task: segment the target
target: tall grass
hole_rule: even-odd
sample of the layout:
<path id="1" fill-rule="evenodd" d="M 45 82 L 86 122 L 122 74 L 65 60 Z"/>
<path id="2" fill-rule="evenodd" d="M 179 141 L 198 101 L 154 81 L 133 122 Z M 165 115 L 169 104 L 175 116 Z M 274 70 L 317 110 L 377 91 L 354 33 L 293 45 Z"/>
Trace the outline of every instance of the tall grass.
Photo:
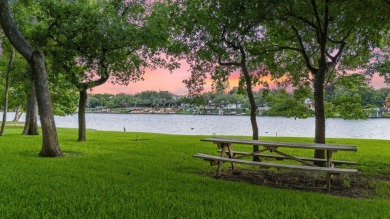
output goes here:
<path id="1" fill-rule="evenodd" d="M 210 167 L 208 163 L 198 159 L 193 159 L 192 155 L 198 152 L 212 154 L 216 154 L 216 147 L 209 143 L 200 141 L 204 136 L 191 136 L 142 133 L 88 131 L 88 142 L 76 142 L 77 129 L 58 129 L 61 148 L 65 153 L 64 158 L 41 158 L 37 156 L 40 149 L 41 136 L 21 136 L 21 127 L 7 127 L 6 135 L 0 138 L 0 218 L 7 218 L 174 218 L 382 218 L 390 216 L 389 181 L 377 181 L 378 195 L 368 199 L 352 199 L 332 196 L 324 194 L 273 188 L 245 183 L 219 180 L 205 176 L 206 172 L 214 171 L 216 167 Z M 329 139 L 329 143 L 358 145 L 358 153 L 336 153 L 337 159 L 357 160 L 359 171 L 372 175 L 390 174 L 390 141 L 379 140 Z M 263 138 L 268 140 L 312 142 L 307 138 Z"/>

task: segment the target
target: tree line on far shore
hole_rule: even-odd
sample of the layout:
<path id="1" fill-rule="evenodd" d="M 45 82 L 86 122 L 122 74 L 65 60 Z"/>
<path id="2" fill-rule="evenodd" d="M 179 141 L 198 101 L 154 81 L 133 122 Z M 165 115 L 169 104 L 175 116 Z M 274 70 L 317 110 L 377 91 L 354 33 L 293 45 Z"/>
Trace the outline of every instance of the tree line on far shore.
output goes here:
<path id="1" fill-rule="evenodd" d="M 133 95 L 124 93 L 114 94 L 88 94 L 87 108 L 108 108 L 112 109 L 119 108 L 142 107 L 149 107 L 153 108 L 187 106 L 203 107 L 209 105 L 220 107 L 239 104 L 241 108 L 245 109 L 251 106 L 245 93 L 240 93 L 236 86 L 229 91 L 207 92 L 197 95 L 190 96 L 186 95 L 176 95 L 167 91 L 144 91 Z M 334 87 L 328 89 L 325 93 L 325 98 L 327 110 L 327 117 L 340 117 L 348 119 L 364 119 L 368 117 L 365 111 L 374 108 L 382 108 L 385 101 L 390 101 L 390 88 L 382 88 L 378 89 L 365 85 L 352 86 L 347 87 L 340 82 Z M 309 90 L 296 90 L 289 92 L 281 88 L 272 90 L 266 89 L 260 89 L 254 93 L 254 97 L 257 107 L 270 107 L 266 115 L 275 116 L 280 116 L 302 118 L 313 116 L 313 111 L 304 101 L 308 99 L 313 107 L 313 93 Z"/>

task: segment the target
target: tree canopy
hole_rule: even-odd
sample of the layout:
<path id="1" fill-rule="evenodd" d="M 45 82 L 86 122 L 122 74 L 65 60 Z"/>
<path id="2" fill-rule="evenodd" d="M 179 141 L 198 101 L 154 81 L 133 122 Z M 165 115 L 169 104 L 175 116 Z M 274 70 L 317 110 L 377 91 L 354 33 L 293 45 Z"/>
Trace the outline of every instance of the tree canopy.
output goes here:
<path id="1" fill-rule="evenodd" d="M 54 70 L 64 72 L 63 77 L 76 86 L 80 93 L 79 106 L 79 141 L 85 141 L 85 107 L 87 99 L 87 90 L 103 84 L 110 80 L 111 82 L 126 85 L 131 81 L 142 80 L 144 72 L 148 68 L 164 67 L 171 70 L 179 66 L 171 59 L 166 59 L 161 56 L 161 52 L 166 48 L 168 34 L 164 29 L 165 22 L 154 11 L 158 11 L 158 3 L 153 6 L 142 1 L 70 1 L 54 1 L 49 0 L 36 2 L 40 10 L 36 15 L 37 23 L 32 35 L 36 44 L 45 49 L 55 62 L 51 63 Z"/>
<path id="2" fill-rule="evenodd" d="M 315 113 L 315 143 L 325 143 L 325 114 L 324 91 L 326 87 L 331 86 L 338 76 L 345 74 L 350 70 L 366 67 L 369 62 L 371 49 L 380 43 L 382 33 L 387 32 L 388 28 L 388 10 L 387 3 L 383 1 L 331 1 L 327 0 L 323 1 L 310 0 L 304 1 L 284 0 L 279 2 L 279 6 L 274 9 L 273 18 L 267 24 L 266 38 L 269 42 L 270 47 L 268 50 L 274 52 L 273 60 L 267 62 L 270 63 L 274 61 L 277 63 L 270 66 L 275 77 L 283 77 L 289 82 L 296 86 L 311 84 L 314 91 Z M 315 151 L 315 157 L 324 158 L 324 151 Z"/>
<path id="3" fill-rule="evenodd" d="M 190 0 L 188 1 L 173 1 L 171 15 L 174 25 L 172 31 L 175 39 L 181 42 L 184 46 L 184 53 L 188 62 L 191 67 L 191 75 L 189 79 L 184 81 L 190 93 L 199 94 L 202 90 L 209 73 L 213 82 L 213 87 L 218 90 L 226 88 L 229 77 L 235 71 L 240 73 L 240 88 L 245 90 L 249 100 L 251 112 L 250 117 L 252 128 L 252 139 L 258 139 L 258 126 L 256 118 L 257 107 L 253 94 L 253 87 L 261 81 L 261 76 L 268 74 L 258 54 L 250 53 L 257 45 L 262 43 L 264 31 L 264 18 L 267 13 L 272 1 L 236 0 L 231 1 L 221 0 Z M 254 146 L 253 150 L 258 152 L 258 146 Z M 254 155 L 253 160 L 260 159 Z"/>

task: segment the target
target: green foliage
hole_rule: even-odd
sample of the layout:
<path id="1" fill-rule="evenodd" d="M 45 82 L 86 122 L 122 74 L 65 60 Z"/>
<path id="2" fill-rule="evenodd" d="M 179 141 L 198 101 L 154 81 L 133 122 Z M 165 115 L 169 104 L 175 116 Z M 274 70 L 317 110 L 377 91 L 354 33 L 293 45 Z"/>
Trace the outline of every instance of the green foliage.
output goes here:
<path id="1" fill-rule="evenodd" d="M 269 64 L 275 77 L 281 77 L 287 75 L 286 80 L 295 85 L 299 85 L 303 80 L 307 81 L 310 80 L 309 73 L 315 69 L 319 71 L 321 63 L 326 56 L 327 58 L 326 63 L 328 71 L 325 76 L 325 82 L 332 82 L 338 77 L 345 74 L 347 70 L 367 68 L 371 57 L 372 47 L 381 47 L 381 41 L 388 36 L 389 25 L 388 6 L 385 2 L 379 0 L 367 1 L 363 2 L 355 1 L 295 1 L 285 0 L 287 1 L 279 1 L 280 7 L 274 8 L 273 18 L 267 24 L 266 38 L 270 47 L 268 50 L 275 51 L 275 57 L 273 57 Z M 365 11 L 365 13 L 357 13 L 357 11 Z M 333 61 L 331 57 L 339 58 Z M 275 60 L 277 64 L 270 64 Z"/>
<path id="2" fill-rule="evenodd" d="M 25 80 L 27 73 L 26 68 L 27 70 L 27 64 L 23 57 L 18 53 L 16 51 L 13 61 L 12 68 L 10 69 L 9 84 L 10 88 L 9 89 L 9 109 L 13 109 L 20 105 L 25 104 L 27 95 L 27 88 Z M 5 76 L 7 71 L 12 48 L 8 40 L 4 38 L 3 40 L 0 39 L 1 42 L 0 47 L 0 96 L 1 96 L 0 100 L 0 104 L 3 105 L 4 89 L 1 89 L 5 82 Z"/>
<path id="3" fill-rule="evenodd" d="M 245 65 L 245 70 L 249 72 L 251 82 L 255 85 L 261 83 L 261 77 L 267 74 L 262 63 L 261 56 L 254 51 L 262 42 L 264 32 L 263 21 L 263 17 L 272 1 L 236 0 L 232 1 L 220 0 L 192 0 L 190 1 L 174 1 L 170 2 L 170 18 L 172 23 L 171 30 L 173 40 L 177 41 L 183 45 L 183 53 L 191 68 L 191 75 L 189 79 L 184 81 L 191 94 L 196 93 L 201 93 L 204 87 L 205 81 L 209 74 L 213 82 L 212 86 L 214 90 L 218 91 L 223 90 L 228 86 L 228 79 L 233 71 L 239 71 L 243 80 L 243 71 L 242 66 Z M 245 83 L 240 83 L 240 88 L 244 87 Z"/>
<path id="4" fill-rule="evenodd" d="M 64 74 L 67 81 L 81 90 L 101 85 L 110 79 L 112 83 L 127 84 L 131 81 L 143 80 L 143 75 L 146 68 L 166 67 L 171 70 L 179 66 L 171 59 L 164 59 L 161 54 L 167 44 L 167 34 L 164 30 L 164 21 L 159 19 L 157 12 L 151 12 L 152 5 L 142 1 L 92 1 L 88 0 L 76 1 L 60 1 L 46 0 L 44 1 L 29 2 L 28 7 L 36 9 L 31 11 L 34 22 L 30 31 L 30 36 L 35 45 L 44 50 L 47 58 L 51 60 L 52 74 Z"/>
<path id="5" fill-rule="evenodd" d="M 340 117 L 347 119 L 367 119 L 368 117 L 367 112 L 365 112 L 363 107 L 361 104 L 361 97 L 357 94 L 353 94 L 355 95 L 345 95 L 336 97 L 332 102 L 333 106 L 333 110 L 338 113 Z"/>
<path id="6" fill-rule="evenodd" d="M 385 83 L 390 84 L 390 34 L 389 25 L 385 26 L 386 25 L 383 26 L 388 28 L 381 32 L 383 37 L 379 47 L 372 51 L 371 58 L 372 59 L 368 65 L 367 69 L 366 69 L 365 73 L 371 76 L 377 73 L 385 79 Z"/>
<path id="7" fill-rule="evenodd" d="M 388 3 L 380 0 L 364 1 L 327 1 L 307 0 L 302 1 L 286 0 L 278 2 L 279 6 L 274 8 L 273 19 L 266 23 L 265 38 L 270 46 L 266 49 L 274 54 L 266 63 L 275 78 L 282 78 L 285 82 L 296 86 L 311 83 L 314 95 L 316 124 L 315 129 L 315 142 L 325 142 L 326 137 L 325 130 L 325 115 L 324 102 L 323 91 L 326 86 L 333 83 L 339 77 L 348 73 L 348 70 L 355 70 L 363 68 L 367 68 L 373 47 L 379 46 L 383 33 L 387 33 L 389 26 L 389 18 Z M 362 113 L 346 115 L 343 110 L 340 115 L 361 117 Z M 350 107 L 356 107 L 356 98 L 349 102 Z M 350 110 L 356 110 L 361 112 L 360 108 L 354 108 Z M 320 153 L 316 152 L 316 156 L 320 158 Z M 342 109 L 337 106 L 332 109 Z M 358 13 L 364 11 L 366 13 Z"/>
<path id="8" fill-rule="evenodd" d="M 293 117 L 296 118 L 306 118 L 311 116 L 314 114 L 312 109 L 310 109 L 310 106 L 305 106 L 304 101 L 307 97 L 308 93 L 310 90 L 302 87 L 302 88 L 295 90 L 293 94 L 289 94 L 285 89 L 281 89 L 274 91 L 269 92 L 266 96 L 266 101 L 271 108 L 266 115 L 273 116 Z"/>
<path id="9" fill-rule="evenodd" d="M 351 90 L 358 90 L 365 86 L 367 86 L 365 79 L 366 78 L 362 75 L 358 74 L 354 73 L 356 74 L 344 75 L 339 77 L 334 83 L 334 85 L 340 87 Z"/>
<path id="10" fill-rule="evenodd" d="M 50 93 L 53 106 L 53 111 L 55 115 L 63 115 L 72 114 L 76 111 L 77 101 L 77 96 L 75 93 L 75 88 L 64 74 L 56 69 L 53 65 L 54 60 L 52 59 L 51 55 L 46 53 L 46 54 L 49 59 L 46 59 L 46 67 L 48 74 L 48 78 L 50 86 Z M 31 80 L 27 80 L 32 77 L 27 63 L 18 52 L 16 54 L 14 61 L 14 68 L 12 69 L 11 80 L 10 98 L 9 99 L 11 109 L 20 105 L 25 106 L 27 99 L 28 93 L 31 92 Z M 38 22 L 35 16 L 37 15 L 42 15 L 41 10 L 35 2 L 17 1 L 12 2 L 13 12 L 17 11 L 14 15 L 17 21 L 18 27 L 29 41 L 33 42 L 32 38 L 35 37 L 34 35 L 37 28 L 40 28 L 41 23 Z M 3 44 L 3 52 L 7 53 L 11 49 L 6 40 Z M 5 61 L 6 63 L 8 58 L 5 54 L 1 60 L 0 66 L 6 66 Z M 40 40 L 44 40 L 42 37 Z"/>
<path id="11" fill-rule="evenodd" d="M 208 104 L 207 100 L 205 100 L 204 96 L 200 95 L 194 95 L 190 97 L 184 97 L 182 101 L 183 101 L 183 103 L 189 104 L 195 106 L 203 106 L 203 107 L 207 105 Z"/>
<path id="12" fill-rule="evenodd" d="M 77 90 L 74 86 L 67 84 L 70 86 L 65 86 L 63 83 L 62 86 L 54 86 L 50 87 L 51 97 L 52 101 L 53 113 L 56 115 L 63 116 L 73 114 L 77 111 L 78 99 Z"/>
<path id="13" fill-rule="evenodd" d="M 36 136 L 20 137 L 21 127 L 8 127 L 9 134 L 1 138 L 0 157 L 2 174 L 0 174 L 0 216 L 6 218 L 166 218 L 234 218 L 238 215 L 244 218 L 380 218 L 390 214 L 389 185 L 387 181 L 372 181 L 377 193 L 370 199 L 344 198 L 330 195 L 291 189 L 278 189 L 241 182 L 234 182 L 211 178 L 209 174 L 214 173 L 216 166 L 210 167 L 210 163 L 190 157 L 197 152 L 217 154 L 216 147 L 209 143 L 200 141 L 203 136 L 164 135 L 160 134 L 119 132 L 88 131 L 90 142 L 75 142 L 76 129 L 58 129 L 59 138 L 65 155 L 63 158 L 47 159 L 38 157 L 37 152 L 40 146 L 40 138 Z M 357 145 L 358 150 L 357 154 L 337 152 L 334 156 L 338 159 L 356 160 L 359 171 L 364 174 L 381 175 L 389 175 L 388 154 L 390 153 L 389 140 L 328 139 L 329 143 Z M 263 140 L 311 142 L 309 138 L 267 138 Z M 246 148 L 238 147 L 241 151 Z M 312 155 L 308 152 L 304 156 Z"/>
<path id="14" fill-rule="evenodd" d="M 335 117 L 340 117 L 346 119 L 367 119 L 370 114 L 372 114 L 372 109 L 382 107 L 384 102 L 385 98 L 386 89 L 376 90 L 370 87 L 365 84 L 365 79 L 363 75 L 355 74 L 341 77 L 334 83 L 332 94 L 328 98 L 326 105 L 326 115 L 328 118 Z"/>
<path id="15" fill-rule="evenodd" d="M 116 95 L 110 94 L 93 94 L 88 96 L 88 100 L 87 107 L 92 108 L 99 107 L 118 108 L 137 107 L 135 106 L 150 107 L 167 106 L 172 105 L 177 103 L 177 100 L 175 99 L 173 94 L 167 91 L 144 91 L 134 95 L 126 94 L 121 93 Z"/>
<path id="16" fill-rule="evenodd" d="M 242 103 L 240 104 L 244 104 L 248 101 L 245 101 L 245 96 L 240 94 L 235 93 L 231 94 L 230 94 L 223 92 L 218 92 L 216 96 L 212 101 L 212 102 L 218 104 L 218 105 L 225 104 L 223 105 L 233 104 L 237 104 Z M 249 105 L 248 102 L 247 104 Z"/>

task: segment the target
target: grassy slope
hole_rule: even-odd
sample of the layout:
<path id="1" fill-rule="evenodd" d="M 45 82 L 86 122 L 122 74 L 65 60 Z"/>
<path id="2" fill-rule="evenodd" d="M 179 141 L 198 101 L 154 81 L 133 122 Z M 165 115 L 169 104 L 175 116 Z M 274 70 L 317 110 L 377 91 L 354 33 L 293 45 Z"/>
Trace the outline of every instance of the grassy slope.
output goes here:
<path id="1" fill-rule="evenodd" d="M 77 129 L 58 129 L 62 149 L 66 154 L 65 158 L 40 158 L 36 156 L 40 148 L 41 136 L 20 136 L 21 127 L 7 127 L 6 136 L 0 138 L 0 218 L 52 217 L 71 218 L 87 218 L 106 217 L 127 218 L 165 218 L 169 217 L 188 218 L 340 218 L 379 218 L 390 214 L 390 201 L 389 197 L 366 199 L 350 199 L 315 193 L 278 189 L 238 182 L 232 182 L 213 179 L 200 174 L 215 170 L 206 162 L 191 157 L 196 152 L 215 154 L 217 149 L 209 143 L 199 141 L 202 136 L 185 136 L 136 133 L 88 131 L 88 142 L 80 143 L 76 141 Z M 389 157 L 390 153 L 390 141 L 372 140 L 330 139 L 328 143 L 353 144 L 358 146 L 358 153 L 348 159 L 357 160 L 359 169 L 369 174 L 390 173 Z M 277 138 L 281 141 L 312 141 L 304 138 Z M 389 183 L 380 186 L 389 194 Z M 343 160 L 344 153 L 338 152 L 335 157 Z M 134 141 L 137 135 L 141 137 L 139 141 Z"/>

